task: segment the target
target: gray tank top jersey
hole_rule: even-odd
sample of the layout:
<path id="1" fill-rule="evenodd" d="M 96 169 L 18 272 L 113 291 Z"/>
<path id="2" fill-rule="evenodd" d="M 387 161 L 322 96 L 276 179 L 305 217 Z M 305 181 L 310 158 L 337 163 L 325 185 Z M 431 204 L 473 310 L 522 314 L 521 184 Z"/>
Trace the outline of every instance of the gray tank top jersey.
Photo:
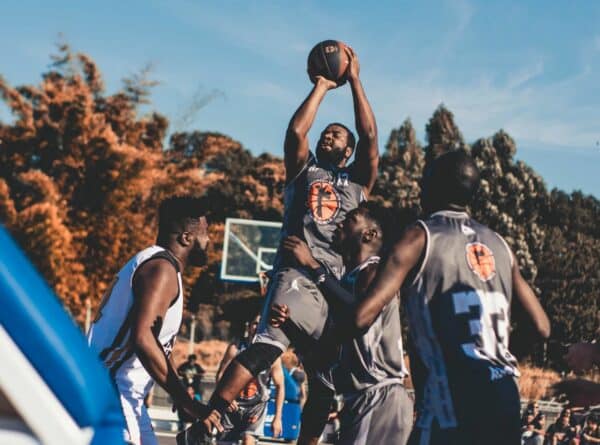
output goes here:
<path id="1" fill-rule="evenodd" d="M 423 409 L 419 426 L 424 427 L 435 417 L 443 428 L 456 426 L 449 387 L 459 382 L 474 386 L 492 382 L 507 375 L 518 376 L 517 361 L 508 349 L 509 329 L 510 325 L 509 311 L 512 294 L 512 255 L 505 241 L 495 232 L 472 219 L 464 212 L 442 211 L 432 214 L 428 220 L 418 222 L 427 233 L 426 252 L 420 268 L 411 284 L 404 286 L 403 291 L 414 345 L 427 374 L 424 378 Z"/>
<path id="2" fill-rule="evenodd" d="M 404 377 L 408 374 L 404 362 L 399 306 L 399 298 L 395 297 L 390 303 L 386 305 L 369 330 L 362 336 L 342 345 L 338 364 L 331 371 L 336 392 L 348 396 L 380 384 L 393 383 L 402 383 Z M 355 284 L 361 271 L 371 264 L 378 264 L 381 259 L 377 256 L 372 256 L 342 278 L 342 285 L 351 292 L 355 294 Z"/>
<path id="3" fill-rule="evenodd" d="M 343 220 L 348 212 L 357 207 L 365 199 L 363 190 L 363 186 L 353 181 L 354 164 L 340 169 L 330 169 L 318 164 L 313 154 L 309 153 L 308 161 L 302 171 L 286 186 L 284 198 L 284 219 L 282 231 L 282 237 L 293 235 L 297 236 L 305 240 L 311 249 L 313 256 L 329 268 L 334 275 L 339 278 L 343 272 L 343 264 L 340 256 L 331 250 L 330 246 L 336 225 Z M 277 265 L 285 265 L 280 261 L 276 261 Z"/>
<path id="4" fill-rule="evenodd" d="M 270 396 L 270 389 L 269 389 L 271 377 L 270 368 L 269 369 L 261 372 L 248 383 L 240 393 L 236 400 L 240 406 L 247 407 L 268 401 Z M 246 341 L 240 341 L 238 345 L 239 354 L 249 346 Z"/>

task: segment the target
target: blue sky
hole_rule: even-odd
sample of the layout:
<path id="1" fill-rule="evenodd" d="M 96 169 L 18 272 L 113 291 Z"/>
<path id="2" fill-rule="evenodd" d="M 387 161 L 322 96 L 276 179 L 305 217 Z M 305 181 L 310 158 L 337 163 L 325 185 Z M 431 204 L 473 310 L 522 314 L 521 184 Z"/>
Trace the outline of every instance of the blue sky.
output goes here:
<path id="1" fill-rule="evenodd" d="M 154 65 L 154 77 L 162 83 L 155 89 L 152 107 L 169 117 L 172 130 L 210 130 L 229 134 L 257 154 L 266 150 L 280 155 L 283 135 L 291 114 L 311 88 L 305 72 L 307 51 L 317 42 L 330 37 L 350 43 L 360 56 L 363 82 L 377 117 L 382 150 L 391 129 L 410 116 L 423 142 L 425 124 L 438 104 L 443 102 L 453 113 L 468 143 L 504 128 L 518 141 L 518 155 L 544 177 L 548 186 L 600 195 L 600 2 L 534 1 L 378 1 L 278 2 L 123 1 L 85 2 L 56 0 L 45 2 L 18 1 L 4 5 L 0 23 L 4 38 L 0 40 L 0 73 L 14 85 L 39 82 L 60 31 L 75 50 L 91 54 L 103 71 L 108 93 L 117 90 L 123 77 L 140 70 L 148 61 Z M 311 138 L 314 142 L 321 127 L 332 120 L 353 123 L 351 94 L 347 86 L 329 93 L 320 111 Z M 214 99 L 189 117 L 195 99 L 209 95 Z M 0 119 L 10 119 L 5 109 L 0 108 Z"/>

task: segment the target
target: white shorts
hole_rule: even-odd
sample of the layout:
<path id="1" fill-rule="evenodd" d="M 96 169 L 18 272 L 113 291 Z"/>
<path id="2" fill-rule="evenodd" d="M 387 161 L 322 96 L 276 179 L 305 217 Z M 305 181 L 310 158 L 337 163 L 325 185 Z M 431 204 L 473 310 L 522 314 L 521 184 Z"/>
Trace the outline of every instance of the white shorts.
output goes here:
<path id="1" fill-rule="evenodd" d="M 147 409 L 142 400 L 120 394 L 120 400 L 126 423 L 126 427 L 124 431 L 124 437 L 125 441 L 134 445 L 159 445 L 155 435 Z"/>

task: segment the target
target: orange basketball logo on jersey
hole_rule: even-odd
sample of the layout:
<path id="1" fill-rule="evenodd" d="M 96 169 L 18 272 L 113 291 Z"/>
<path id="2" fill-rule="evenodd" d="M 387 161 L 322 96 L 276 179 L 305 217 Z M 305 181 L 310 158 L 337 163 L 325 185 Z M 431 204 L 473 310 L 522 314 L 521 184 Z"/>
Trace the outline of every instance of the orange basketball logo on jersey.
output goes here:
<path id="1" fill-rule="evenodd" d="M 488 281 L 494 277 L 496 273 L 495 261 L 493 253 L 489 247 L 481 243 L 471 243 L 466 246 L 466 256 L 467 262 L 472 271 L 483 281 Z"/>
<path id="2" fill-rule="evenodd" d="M 258 382 L 256 378 L 253 378 L 240 393 L 240 398 L 246 400 L 254 398 L 258 392 Z"/>
<path id="3" fill-rule="evenodd" d="M 330 182 L 322 180 L 318 180 L 311 183 L 309 188 L 307 205 L 310 210 L 312 218 L 319 224 L 326 224 L 332 222 L 338 214 L 340 207 L 340 198 L 337 191 Z"/>

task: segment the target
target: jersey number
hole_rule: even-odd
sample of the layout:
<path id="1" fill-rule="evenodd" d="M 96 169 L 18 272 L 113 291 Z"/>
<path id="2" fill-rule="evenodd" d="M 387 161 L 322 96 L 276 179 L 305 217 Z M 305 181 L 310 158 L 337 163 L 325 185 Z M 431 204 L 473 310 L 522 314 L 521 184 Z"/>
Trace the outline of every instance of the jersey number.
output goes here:
<path id="1" fill-rule="evenodd" d="M 508 326 L 508 304 L 505 295 L 499 292 L 488 292 L 475 289 L 453 293 L 452 297 L 455 315 L 473 315 L 468 320 L 468 330 L 470 334 L 470 340 L 461 345 L 464 352 L 467 356 L 477 359 L 496 357 L 499 352 L 503 352 L 507 348 Z"/>

